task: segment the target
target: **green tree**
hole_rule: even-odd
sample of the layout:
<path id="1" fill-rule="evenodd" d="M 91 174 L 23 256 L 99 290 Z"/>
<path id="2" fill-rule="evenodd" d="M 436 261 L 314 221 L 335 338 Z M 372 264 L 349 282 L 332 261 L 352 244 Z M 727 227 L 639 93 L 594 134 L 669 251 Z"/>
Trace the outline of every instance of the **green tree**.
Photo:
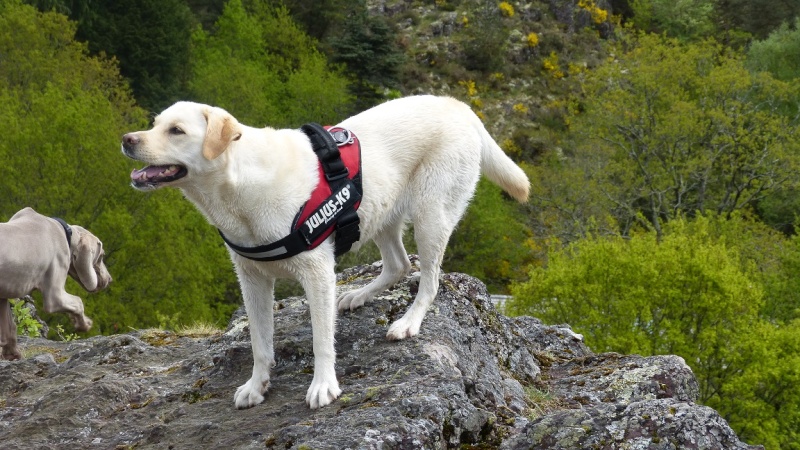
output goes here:
<path id="1" fill-rule="evenodd" d="M 325 42 L 331 33 L 335 33 L 341 25 L 353 11 L 367 7 L 362 0 L 276 0 L 274 4 L 283 4 L 288 8 L 292 16 L 303 28 L 307 34 L 316 40 Z"/>
<path id="2" fill-rule="evenodd" d="M 777 29 L 770 34 L 766 39 L 752 42 L 747 54 L 747 63 L 750 68 L 757 71 L 767 71 L 780 80 L 789 81 L 800 78 L 800 18 L 796 18 L 792 27 L 786 21 Z"/>
<path id="3" fill-rule="evenodd" d="M 351 103 L 346 78 L 328 65 L 324 56 L 316 50 L 314 41 L 302 32 L 293 21 L 285 8 L 272 8 L 268 2 L 250 2 L 247 10 L 240 0 L 229 0 L 212 33 L 197 29 L 193 35 L 193 72 L 189 85 L 192 95 L 196 100 L 225 108 L 243 123 L 254 126 L 296 126 L 309 121 L 332 123 L 343 118 Z"/>
<path id="4" fill-rule="evenodd" d="M 792 0 L 715 0 L 715 16 L 720 28 L 727 29 L 741 30 L 753 36 L 757 39 L 764 39 L 774 30 L 787 21 L 791 23 L 796 17 L 800 16 L 800 2 Z"/>
<path id="5" fill-rule="evenodd" d="M 714 0 L 632 0 L 629 4 L 633 12 L 633 21 L 638 28 L 649 32 L 664 33 L 671 37 L 683 40 L 692 40 L 712 36 L 715 30 L 713 19 L 714 13 Z"/>
<path id="6" fill-rule="evenodd" d="M 185 97 L 185 82 L 188 75 L 191 31 L 196 21 L 185 0 L 79 0 L 67 2 L 70 18 L 78 22 L 77 39 L 88 43 L 89 49 L 93 54 L 104 54 L 119 60 L 119 71 L 128 79 L 137 102 L 146 109 L 157 112 L 176 101 Z"/>
<path id="7" fill-rule="evenodd" d="M 352 77 L 351 90 L 357 100 L 355 105 L 358 110 L 366 109 L 376 104 L 385 97 L 384 90 L 397 87 L 398 81 L 398 70 L 406 58 L 398 46 L 396 34 L 388 20 L 382 16 L 369 14 L 365 2 L 357 2 L 355 9 L 343 19 L 342 26 L 335 31 L 327 41 L 330 47 L 330 59 L 335 63 L 344 64 Z"/>
<path id="8" fill-rule="evenodd" d="M 616 59 L 587 74 L 582 98 L 569 119 L 573 139 L 569 156 L 613 205 L 611 211 L 626 233 L 642 214 L 659 234 L 663 223 L 681 214 L 710 211 L 725 213 L 754 206 L 771 193 L 797 184 L 796 170 L 800 153 L 795 135 L 797 129 L 798 85 L 776 80 L 766 73 L 752 74 L 746 69 L 740 56 L 711 41 L 688 44 L 654 35 L 640 34 L 616 50 Z"/>
<path id="9" fill-rule="evenodd" d="M 620 237 L 590 237 L 561 248 L 555 247 L 548 253 L 547 268 L 532 268 L 529 280 L 514 289 L 515 300 L 509 310 L 516 314 L 532 314 L 550 322 L 569 323 L 586 336 L 588 344 L 600 351 L 618 351 L 626 353 L 661 354 L 675 353 L 713 367 L 722 355 L 714 357 L 719 345 L 749 326 L 763 302 L 763 293 L 754 282 L 752 270 L 743 270 L 739 255 L 735 250 L 715 242 L 710 234 L 706 219 L 700 217 L 691 228 L 685 219 L 677 219 L 667 225 L 670 232 L 664 234 L 660 243 L 654 232 L 636 233 L 627 240 Z M 710 384 L 705 383 L 701 388 L 703 398 L 707 398 L 713 393 Z"/>
<path id="10" fill-rule="evenodd" d="M 9 125 L 0 141 L 1 176 L 0 220 L 6 220 L 18 210 L 28 205 L 45 215 L 58 216 L 89 229 L 105 243 L 107 266 L 115 280 L 106 291 L 88 295 L 72 280 L 67 289 L 83 297 L 88 314 L 96 323 L 90 333 L 110 333 L 135 328 L 202 321 L 225 324 L 236 307 L 235 281 L 226 252 L 214 229 L 176 192 L 145 195 L 130 188 L 127 174 L 133 165 L 120 154 L 120 136 L 127 131 L 146 128 L 148 114 L 137 106 L 113 61 L 89 56 L 87 46 L 74 40 L 76 24 L 58 13 L 40 13 L 16 0 L 0 0 L 0 52 L 3 56 L 0 73 L 0 120 Z M 63 314 L 47 318 L 49 322 L 71 328 Z"/>
<path id="11" fill-rule="evenodd" d="M 777 266 L 767 258 L 779 248 L 771 239 L 777 236 L 735 214 L 731 218 L 699 216 L 692 220 L 679 217 L 666 224 L 660 240 L 654 232 L 633 233 L 630 238 L 590 236 L 565 247 L 553 246 L 548 255 L 546 267 L 532 267 L 529 280 L 515 286 L 507 312 L 534 315 L 549 323 L 570 323 L 594 350 L 648 355 L 675 354 L 683 357 L 697 377 L 700 388 L 700 401 L 718 410 L 745 441 L 767 444 L 768 448 L 796 449 L 800 417 L 797 346 L 800 341 L 798 322 L 777 323 L 762 314 L 766 303 L 763 271 L 777 270 Z M 766 244 L 774 247 L 761 250 L 758 245 Z"/>
<path id="12" fill-rule="evenodd" d="M 597 162 L 591 158 L 570 158 L 559 150 L 546 152 L 535 164 L 530 166 L 531 192 L 528 207 L 528 214 L 535 236 L 540 239 L 564 243 L 572 242 L 585 237 L 592 233 L 607 235 L 616 235 L 619 227 L 612 214 L 615 204 L 604 194 L 603 182 L 591 171 Z"/>
<path id="13" fill-rule="evenodd" d="M 507 46 L 510 32 L 496 3 L 492 2 L 486 2 L 476 11 L 474 21 L 470 16 L 470 22 L 464 31 L 465 38 L 462 44 L 463 64 L 464 68 L 486 74 L 501 71 L 506 68 Z"/>

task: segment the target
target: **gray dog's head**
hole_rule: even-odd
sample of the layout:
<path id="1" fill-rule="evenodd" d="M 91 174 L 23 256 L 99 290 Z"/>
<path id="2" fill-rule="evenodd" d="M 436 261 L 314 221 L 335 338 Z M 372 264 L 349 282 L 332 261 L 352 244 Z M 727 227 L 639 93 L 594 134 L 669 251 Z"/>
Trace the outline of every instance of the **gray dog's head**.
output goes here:
<path id="1" fill-rule="evenodd" d="M 96 292 L 106 288 L 112 280 L 103 260 L 105 255 L 102 242 L 95 236 L 87 230 L 80 226 L 72 225 L 73 234 L 72 239 L 72 251 L 70 259 L 69 275 L 74 279 L 88 292 Z"/>

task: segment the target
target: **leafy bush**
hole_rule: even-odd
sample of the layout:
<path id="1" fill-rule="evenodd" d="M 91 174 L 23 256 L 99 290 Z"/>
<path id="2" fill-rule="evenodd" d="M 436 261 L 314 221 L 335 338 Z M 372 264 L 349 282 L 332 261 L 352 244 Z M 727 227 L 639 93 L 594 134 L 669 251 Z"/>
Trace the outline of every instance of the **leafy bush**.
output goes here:
<path id="1" fill-rule="evenodd" d="M 700 401 L 718 410 L 744 440 L 774 448 L 795 449 L 800 421 L 800 368 L 800 320 L 778 321 L 769 315 L 767 295 L 773 295 L 768 274 L 790 269 L 776 265 L 774 259 L 784 245 L 779 234 L 734 214 L 730 220 L 716 216 L 700 216 L 691 221 L 681 217 L 668 222 L 660 240 L 654 232 L 634 232 L 630 238 L 591 236 L 564 247 L 553 246 L 548 253 L 546 267 L 532 267 L 528 281 L 515 285 L 507 309 L 509 313 L 534 315 L 549 323 L 570 323 L 593 350 L 649 355 L 676 354 L 684 358 L 697 377 L 700 388 Z M 797 260 L 800 249 L 792 250 Z"/>
<path id="2" fill-rule="evenodd" d="M 464 217 L 450 240 L 443 265 L 444 270 L 468 273 L 482 280 L 489 288 L 491 292 L 506 293 L 510 282 L 524 279 L 526 266 L 534 262 L 535 254 L 531 251 L 536 245 L 518 206 L 504 195 L 498 187 L 483 178 L 479 183 L 475 196 Z"/>
<path id="3" fill-rule="evenodd" d="M 41 335 L 42 324 L 33 317 L 30 309 L 26 307 L 26 301 L 23 299 L 9 299 L 14 321 L 17 326 L 17 331 L 18 335 L 22 335 L 30 337 L 40 337 Z"/>

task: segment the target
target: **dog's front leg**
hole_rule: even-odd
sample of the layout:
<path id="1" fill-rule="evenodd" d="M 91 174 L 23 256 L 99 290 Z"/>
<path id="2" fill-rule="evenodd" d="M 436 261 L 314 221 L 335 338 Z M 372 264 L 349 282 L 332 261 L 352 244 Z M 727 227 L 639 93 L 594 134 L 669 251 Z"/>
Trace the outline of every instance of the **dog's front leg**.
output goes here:
<path id="1" fill-rule="evenodd" d="M 91 328 L 93 323 L 91 319 L 84 314 L 84 305 L 80 297 L 70 294 L 64 290 L 64 286 L 60 285 L 42 288 L 44 311 L 50 314 L 55 313 L 67 313 L 71 320 L 76 331 L 82 332 L 87 331 Z"/>
<path id="2" fill-rule="evenodd" d="M 314 361 L 314 376 L 306 396 L 306 401 L 311 408 L 319 408 L 327 405 L 337 398 L 341 393 L 335 373 L 335 356 L 334 341 L 336 314 L 335 295 L 336 278 L 334 270 L 334 263 L 331 257 L 330 264 L 323 265 L 317 264 L 300 278 L 309 303 L 312 326 Z"/>
<path id="3" fill-rule="evenodd" d="M 270 370 L 274 363 L 273 331 L 274 327 L 273 319 L 274 286 L 275 280 L 253 270 L 245 270 L 238 263 L 236 267 L 240 282 L 246 311 L 249 323 L 253 356 L 253 369 L 251 378 L 243 385 L 238 388 L 234 397 L 236 407 L 240 409 L 248 408 L 261 403 L 264 399 L 263 395 L 269 388 Z"/>

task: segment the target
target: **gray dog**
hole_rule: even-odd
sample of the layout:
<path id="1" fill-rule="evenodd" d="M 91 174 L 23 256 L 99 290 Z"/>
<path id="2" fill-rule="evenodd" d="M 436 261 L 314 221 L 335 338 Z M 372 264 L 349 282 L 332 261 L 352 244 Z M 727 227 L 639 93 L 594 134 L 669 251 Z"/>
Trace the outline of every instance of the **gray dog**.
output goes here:
<path id="1" fill-rule="evenodd" d="M 92 322 L 84 313 L 84 306 L 80 297 L 67 293 L 64 287 L 68 274 L 90 293 L 105 289 L 112 280 L 104 263 L 104 254 L 102 242 L 86 229 L 76 225 L 71 226 L 60 220 L 40 215 L 29 206 L 16 213 L 7 223 L 0 223 L 0 345 L 3 359 L 12 360 L 21 358 L 17 345 L 17 328 L 11 315 L 9 298 L 20 298 L 36 290 L 42 291 L 44 308 L 47 313 L 62 312 L 68 313 L 77 331 L 85 331 L 91 328 Z"/>

